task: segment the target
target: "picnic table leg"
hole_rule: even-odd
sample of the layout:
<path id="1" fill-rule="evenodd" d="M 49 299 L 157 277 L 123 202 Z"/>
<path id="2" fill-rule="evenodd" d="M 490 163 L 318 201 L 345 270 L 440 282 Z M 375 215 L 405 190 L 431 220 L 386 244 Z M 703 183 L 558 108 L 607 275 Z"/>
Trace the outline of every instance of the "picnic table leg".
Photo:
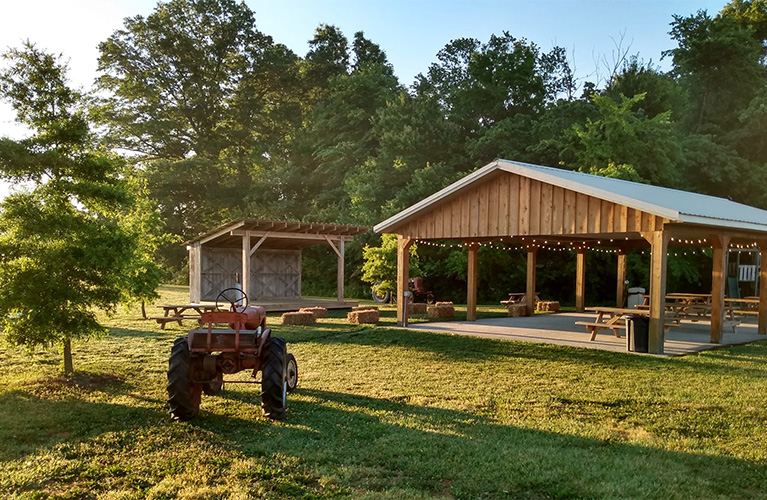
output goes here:
<path id="1" fill-rule="evenodd" d="M 594 327 L 590 327 L 588 328 L 592 330 L 591 338 L 590 336 L 590 341 L 594 341 L 596 337 L 598 329 L 599 328 L 595 326 Z"/>

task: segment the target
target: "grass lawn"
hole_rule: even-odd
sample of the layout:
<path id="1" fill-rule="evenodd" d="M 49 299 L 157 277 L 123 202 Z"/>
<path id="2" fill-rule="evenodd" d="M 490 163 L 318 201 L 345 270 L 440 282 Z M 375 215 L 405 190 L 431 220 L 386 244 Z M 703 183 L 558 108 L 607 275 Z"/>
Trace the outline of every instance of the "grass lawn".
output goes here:
<path id="1" fill-rule="evenodd" d="M 174 339 L 186 332 L 175 324 L 162 331 L 133 308 L 107 320 L 110 336 L 74 344 L 75 377 L 61 377 L 59 352 L 24 353 L 2 346 L 0 353 L 0 498 L 210 499 L 219 498 L 358 498 L 362 499 L 493 498 L 763 498 L 767 493 L 767 341 L 669 360 L 549 345 L 510 342 L 346 324 L 343 312 L 309 327 L 281 327 L 278 314 L 270 318 L 275 334 L 286 338 L 299 363 L 299 387 L 290 397 L 286 420 L 277 423 L 261 417 L 258 387 L 231 383 L 220 396 L 203 398 L 201 416 L 188 423 L 173 423 L 165 407 L 167 358 Z M 185 287 L 163 287 L 161 302 L 187 302 Z M 499 308 L 487 307 L 479 315 L 500 315 Z M 385 323 L 394 323 L 392 310 L 385 312 Z"/>

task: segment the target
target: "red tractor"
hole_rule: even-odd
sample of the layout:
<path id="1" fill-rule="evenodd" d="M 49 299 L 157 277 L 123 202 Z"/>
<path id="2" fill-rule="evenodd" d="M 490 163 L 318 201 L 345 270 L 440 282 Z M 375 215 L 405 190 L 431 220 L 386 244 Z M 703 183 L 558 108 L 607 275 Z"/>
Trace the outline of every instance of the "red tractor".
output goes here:
<path id="1" fill-rule="evenodd" d="M 229 288 L 219 294 L 216 301 L 217 311 L 202 313 L 200 323 L 207 326 L 190 330 L 187 336 L 178 338 L 174 343 L 169 360 L 168 379 L 168 401 L 170 412 L 174 419 L 184 421 L 194 418 L 199 412 L 202 393 L 210 396 L 218 394 L 224 387 L 223 374 L 232 374 L 245 370 L 251 370 L 254 380 L 261 371 L 261 381 L 233 381 L 229 383 L 261 383 L 261 405 L 265 416 L 274 419 L 283 419 L 286 409 L 286 395 L 297 386 L 298 372 L 295 357 L 287 352 L 285 339 L 271 336 L 271 330 L 266 327 L 266 316 L 264 307 L 249 306 L 247 295 L 238 288 Z M 213 328 L 225 324 L 228 328 Z"/>

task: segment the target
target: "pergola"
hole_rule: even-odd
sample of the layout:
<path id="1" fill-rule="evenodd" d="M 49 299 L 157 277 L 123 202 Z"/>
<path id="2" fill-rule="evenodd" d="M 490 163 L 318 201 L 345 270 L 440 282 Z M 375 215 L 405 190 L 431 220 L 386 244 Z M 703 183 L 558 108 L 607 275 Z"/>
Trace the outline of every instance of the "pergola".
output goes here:
<path id="1" fill-rule="evenodd" d="M 186 243 L 189 253 L 190 301 L 197 304 L 202 300 L 214 300 L 221 290 L 239 285 L 252 300 L 257 300 L 269 310 L 291 309 L 307 305 L 301 303 L 301 252 L 304 247 L 319 244 L 328 244 L 337 255 L 337 304 L 322 304 L 327 307 L 349 307 L 356 304 L 344 303 L 344 273 L 345 243 L 357 235 L 369 231 L 369 227 L 337 224 L 266 220 L 243 218 L 220 226 Z"/>
<path id="2" fill-rule="evenodd" d="M 409 273 L 409 247 L 416 241 L 445 240 L 460 241 L 468 250 L 467 291 L 467 320 L 476 320 L 477 276 L 477 250 L 482 243 L 500 241 L 510 245 L 523 245 L 527 252 L 527 272 L 526 297 L 528 312 L 532 313 L 536 288 L 536 255 L 540 246 L 567 245 L 577 251 L 576 310 L 581 313 L 585 307 L 585 251 L 597 247 L 612 247 L 617 253 L 617 304 L 622 305 L 625 298 L 626 254 L 634 248 L 651 249 L 649 350 L 653 353 L 663 354 L 667 256 L 669 245 L 708 246 L 713 247 L 711 342 L 721 342 L 725 312 L 724 306 L 727 250 L 731 246 L 758 247 L 765 263 L 767 248 L 767 211 L 715 197 L 582 173 L 498 159 L 375 226 L 375 232 L 398 234 L 398 297 L 407 289 Z M 760 270 L 758 317 L 758 333 L 767 334 L 767 265 Z M 397 311 L 397 321 L 401 326 L 405 310 L 401 299 Z"/>

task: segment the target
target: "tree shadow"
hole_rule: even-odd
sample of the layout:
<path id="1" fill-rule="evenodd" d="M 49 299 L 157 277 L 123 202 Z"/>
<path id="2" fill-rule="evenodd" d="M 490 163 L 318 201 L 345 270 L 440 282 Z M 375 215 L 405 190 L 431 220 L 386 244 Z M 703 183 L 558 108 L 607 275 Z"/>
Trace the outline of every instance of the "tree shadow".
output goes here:
<path id="1" fill-rule="evenodd" d="M 470 412 L 411 404 L 406 400 L 394 400 L 312 389 L 297 389 L 284 423 L 265 426 L 262 420 L 250 421 L 229 418 L 224 415 L 204 415 L 192 424 L 227 439 L 249 457 L 263 457 L 275 453 L 292 455 L 325 471 L 340 471 L 354 491 L 385 491 L 398 488 L 413 489 L 425 495 L 467 498 L 694 498 L 703 493 L 712 497 L 751 498 L 767 486 L 767 465 L 727 457 L 669 451 L 630 443 L 629 437 L 601 440 L 558 432 L 532 429 L 499 423 L 488 416 Z M 224 397 L 240 400 L 244 395 L 230 394 Z"/>

